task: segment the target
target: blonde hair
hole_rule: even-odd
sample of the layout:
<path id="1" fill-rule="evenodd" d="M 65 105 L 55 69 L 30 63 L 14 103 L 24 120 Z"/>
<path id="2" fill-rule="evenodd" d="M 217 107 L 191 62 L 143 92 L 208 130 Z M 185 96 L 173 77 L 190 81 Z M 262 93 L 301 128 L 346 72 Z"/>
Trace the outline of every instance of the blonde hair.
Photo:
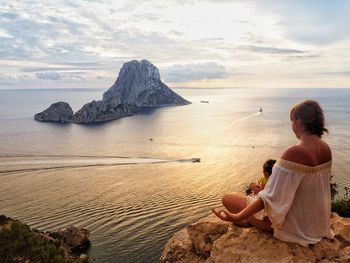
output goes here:
<path id="1" fill-rule="evenodd" d="M 323 111 L 318 102 L 311 100 L 306 100 L 302 102 L 293 106 L 290 112 L 290 117 L 291 121 L 300 119 L 303 124 L 305 131 L 311 134 L 314 134 L 321 138 L 325 131 L 327 134 L 329 129 L 325 128 Z"/>

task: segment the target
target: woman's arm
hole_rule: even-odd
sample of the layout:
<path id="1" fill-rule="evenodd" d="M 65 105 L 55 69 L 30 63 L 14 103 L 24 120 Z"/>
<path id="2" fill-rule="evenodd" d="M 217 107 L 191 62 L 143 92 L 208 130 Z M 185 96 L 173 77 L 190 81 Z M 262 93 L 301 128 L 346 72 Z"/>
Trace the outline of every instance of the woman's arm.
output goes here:
<path id="1" fill-rule="evenodd" d="M 245 219 L 253 215 L 263 209 L 264 209 L 264 205 L 263 201 L 259 198 L 241 211 L 239 213 L 235 214 L 234 221 L 240 221 Z"/>
<path id="2" fill-rule="evenodd" d="M 258 199 L 244 209 L 238 213 L 237 214 L 233 214 L 229 212 L 226 210 L 221 210 L 218 212 L 214 209 L 212 209 L 212 212 L 221 219 L 225 221 L 229 221 L 236 222 L 243 220 L 253 215 L 258 212 L 264 208 L 264 204 L 262 200 L 259 197 Z"/>

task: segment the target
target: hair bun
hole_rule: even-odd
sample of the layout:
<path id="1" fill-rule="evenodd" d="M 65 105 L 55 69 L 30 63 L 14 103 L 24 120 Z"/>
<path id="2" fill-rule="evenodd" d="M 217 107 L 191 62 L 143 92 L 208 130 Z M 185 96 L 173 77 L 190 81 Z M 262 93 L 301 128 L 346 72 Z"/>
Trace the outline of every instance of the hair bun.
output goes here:
<path id="1" fill-rule="evenodd" d="M 302 102 L 293 106 L 290 113 L 290 119 L 293 120 L 300 119 L 302 122 L 306 131 L 311 134 L 314 134 L 321 138 L 325 131 L 328 133 L 328 129 L 324 126 L 324 116 L 323 111 L 321 107 L 318 102 L 311 100 L 306 100 Z"/>

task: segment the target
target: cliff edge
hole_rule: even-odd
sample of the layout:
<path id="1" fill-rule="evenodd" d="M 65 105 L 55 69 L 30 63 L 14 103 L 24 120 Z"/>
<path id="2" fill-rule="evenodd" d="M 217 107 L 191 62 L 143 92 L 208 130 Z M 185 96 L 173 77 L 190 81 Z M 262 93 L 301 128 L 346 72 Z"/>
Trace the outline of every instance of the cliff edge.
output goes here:
<path id="1" fill-rule="evenodd" d="M 270 233 L 261 231 L 253 227 L 249 228 L 239 227 L 227 222 L 222 221 L 215 216 L 211 215 L 199 221 L 176 233 L 167 243 L 160 258 L 160 263 L 221 263 L 244 262 L 281 262 L 286 263 L 293 262 L 320 262 L 324 263 L 331 262 L 350 262 L 350 218 L 343 218 L 332 212 L 331 227 L 336 235 L 333 240 L 327 239 L 323 239 L 319 243 L 305 247 L 293 243 L 289 243 L 278 240 Z"/>

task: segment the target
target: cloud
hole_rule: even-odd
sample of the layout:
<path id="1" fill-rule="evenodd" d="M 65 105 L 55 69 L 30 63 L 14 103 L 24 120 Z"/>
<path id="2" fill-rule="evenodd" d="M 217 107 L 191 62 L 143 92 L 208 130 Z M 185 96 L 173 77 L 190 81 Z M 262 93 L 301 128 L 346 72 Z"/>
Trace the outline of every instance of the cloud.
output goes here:
<path id="1" fill-rule="evenodd" d="M 350 71 L 326 71 L 322 72 L 317 72 L 314 74 L 321 75 L 336 76 L 345 76 L 350 77 Z"/>
<path id="2" fill-rule="evenodd" d="M 293 0 L 289 1 L 231 0 L 170 0 L 165 2 L 157 0 L 146 1 L 136 0 L 111 1 L 101 0 L 77 0 L 73 2 L 64 0 L 46 1 L 33 0 L 29 1 L 4 1 L 0 5 L 0 64 L 2 76 L 0 81 L 12 82 L 17 81 L 32 84 L 43 84 L 70 81 L 78 86 L 80 81 L 85 80 L 85 85 L 98 83 L 104 86 L 107 81 L 114 80 L 122 64 L 130 60 L 148 59 L 162 70 L 162 75 L 167 81 L 176 82 L 199 81 L 205 79 L 227 79 L 235 84 L 239 70 L 248 74 L 259 74 L 262 70 L 275 73 L 289 71 L 292 62 L 295 75 L 309 73 L 316 78 L 313 72 L 326 71 L 330 68 L 334 71 L 349 67 L 349 50 L 347 39 L 350 34 L 349 8 L 350 2 L 344 1 L 309 1 Z M 336 79 L 341 73 L 329 73 L 329 79 Z M 234 74 L 229 70 L 235 68 Z M 325 46 L 333 43 L 337 45 Z"/>
<path id="3" fill-rule="evenodd" d="M 275 0 L 252 0 L 248 1 L 244 0 L 235 0 L 234 2 L 240 3 L 247 7 L 254 8 L 257 12 L 256 16 L 263 17 L 273 16 L 276 24 L 282 31 L 284 37 L 302 44 L 321 45 L 326 45 L 345 40 L 350 38 L 350 15 L 350 1 L 346 0 L 334 0 L 330 1 L 326 0 L 309 1 L 301 0 L 279 1 Z M 227 4 L 234 1 L 226 0 L 196 0 L 199 2 L 210 2 L 218 5 Z M 235 21 L 239 23 L 242 20 L 236 19 Z"/>
<path id="4" fill-rule="evenodd" d="M 36 77 L 41 80 L 58 81 L 84 81 L 84 79 L 80 74 L 79 72 L 60 72 L 50 71 L 48 72 L 40 72 L 36 73 Z"/>
<path id="5" fill-rule="evenodd" d="M 176 64 L 170 67 L 165 68 L 162 72 L 162 76 L 165 82 L 176 83 L 188 82 L 190 81 L 208 79 L 218 79 L 226 77 L 226 71 L 225 67 L 214 62 L 207 62 L 209 63 L 185 64 Z"/>
<path id="6" fill-rule="evenodd" d="M 270 0 L 262 1 L 256 0 L 249 3 L 251 3 L 256 6 L 264 13 L 271 13 L 277 17 L 277 25 L 283 30 L 283 34 L 288 38 L 295 41 L 306 44 L 323 45 L 331 44 L 343 40 L 350 38 L 350 19 L 349 15 L 350 11 L 350 1 L 344 0 L 337 0 L 329 1 L 325 0 L 311 1 L 298 0 L 288 1 L 278 1 Z"/>
<path id="7" fill-rule="evenodd" d="M 239 49 L 242 49 L 251 51 L 259 53 L 278 54 L 303 54 L 308 52 L 300 50 L 295 49 L 285 48 L 280 48 L 264 46 L 246 45 L 243 45 L 239 46 Z"/>
<path id="8" fill-rule="evenodd" d="M 15 13 L 7 12 L 3 12 L 5 13 L 2 13 L 1 12 L 0 17 L 7 19 L 12 19 L 10 20 L 15 19 L 19 16 Z"/>
<path id="9" fill-rule="evenodd" d="M 83 71 L 104 70 L 116 70 L 118 65 L 114 65 L 113 63 L 107 62 L 102 62 L 104 63 L 98 62 L 66 62 L 64 63 L 60 63 L 62 64 L 61 66 L 59 62 L 57 65 L 39 66 L 34 65 L 21 67 L 19 68 L 21 72 L 34 72 L 53 71 L 78 71 L 76 70 Z"/>
<path id="10" fill-rule="evenodd" d="M 23 59 L 58 64 L 62 64 L 77 61 L 113 61 L 117 63 L 147 57 L 153 61 L 157 60 L 187 58 L 204 55 L 207 53 L 189 40 L 179 39 L 184 34 L 175 27 L 164 30 L 157 31 L 151 27 L 144 26 L 144 21 L 148 20 L 154 24 L 154 20 L 159 18 L 162 14 L 145 11 L 137 7 L 142 1 L 131 1 L 129 6 L 135 6 L 135 10 L 128 11 L 118 12 L 118 16 L 110 12 L 109 4 L 101 3 L 91 8 L 90 4 L 88 9 L 85 4 L 78 0 L 73 6 L 59 0 L 56 4 L 51 4 L 51 8 L 47 8 L 35 1 L 31 4 L 17 3 L 8 7 L 8 11 L 0 16 L 1 29 L 0 36 L 0 58 L 5 59 Z M 60 7 L 60 15 L 53 11 Z M 129 5 L 127 1 L 123 8 Z M 132 22 L 130 18 L 136 18 Z"/>
<path id="11" fill-rule="evenodd" d="M 0 74 L 0 85 L 13 84 L 22 83 L 28 80 L 29 78 L 29 76 L 25 74 L 11 74 L 5 73 L 7 74 L 1 73 Z"/>

